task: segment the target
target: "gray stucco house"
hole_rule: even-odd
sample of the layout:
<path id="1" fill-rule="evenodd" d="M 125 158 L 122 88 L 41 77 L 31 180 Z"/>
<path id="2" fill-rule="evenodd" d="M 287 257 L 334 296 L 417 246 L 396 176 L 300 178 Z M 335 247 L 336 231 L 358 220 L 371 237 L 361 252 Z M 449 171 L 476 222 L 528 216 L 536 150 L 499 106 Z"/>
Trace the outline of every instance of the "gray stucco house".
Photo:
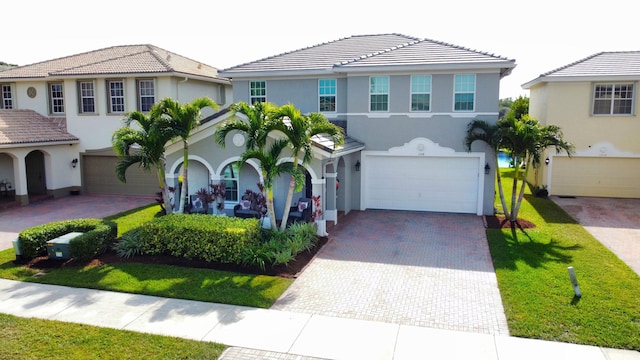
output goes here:
<path id="1" fill-rule="evenodd" d="M 219 76 L 232 79 L 233 101 L 255 102 L 266 101 L 281 105 L 291 102 L 304 113 L 321 112 L 331 121 L 343 127 L 347 136 L 345 145 L 336 148 L 328 139 L 316 138 L 313 161 L 307 166 L 307 183 L 303 192 L 294 196 L 322 195 L 325 219 L 337 221 L 338 213 L 354 210 L 383 209 L 492 214 L 494 194 L 494 169 L 487 165 L 491 151 L 482 144 L 475 144 L 471 152 L 466 151 L 463 141 L 468 123 L 476 117 L 490 122 L 497 122 L 500 78 L 508 75 L 516 65 L 514 60 L 445 43 L 397 34 L 380 34 L 347 37 L 220 70 Z M 247 163 L 241 170 L 234 164 L 244 149 L 244 137 L 239 134 L 229 136 L 224 150 L 214 146 L 213 135 L 217 126 L 228 119 L 228 113 L 207 118 L 191 142 L 189 174 L 191 193 L 211 182 L 226 180 L 228 185 L 227 212 L 247 188 L 255 189 L 260 179 L 258 163 Z M 181 164 L 179 144 L 173 144 L 177 148 L 169 150 L 167 174 L 176 181 Z M 276 214 L 282 214 L 288 179 L 282 179 L 275 186 Z"/>

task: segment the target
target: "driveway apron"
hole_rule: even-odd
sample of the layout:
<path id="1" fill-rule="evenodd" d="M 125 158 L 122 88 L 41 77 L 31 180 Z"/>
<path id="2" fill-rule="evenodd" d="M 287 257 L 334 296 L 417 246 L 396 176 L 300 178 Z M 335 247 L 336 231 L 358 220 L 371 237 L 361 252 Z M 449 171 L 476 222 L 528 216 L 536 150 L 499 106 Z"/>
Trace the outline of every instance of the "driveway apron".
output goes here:
<path id="1" fill-rule="evenodd" d="M 274 309 L 339 317 L 498 335 L 508 335 L 508 328 L 484 229 L 482 218 L 474 215 L 374 210 L 350 212 L 332 229 L 329 242 L 319 251 L 315 258 L 274 305 Z"/>
<path id="2" fill-rule="evenodd" d="M 640 276 L 640 199 L 605 198 L 597 197 L 560 197 L 554 196 L 550 198 L 577 221 L 595 238 L 615 254 Z"/>

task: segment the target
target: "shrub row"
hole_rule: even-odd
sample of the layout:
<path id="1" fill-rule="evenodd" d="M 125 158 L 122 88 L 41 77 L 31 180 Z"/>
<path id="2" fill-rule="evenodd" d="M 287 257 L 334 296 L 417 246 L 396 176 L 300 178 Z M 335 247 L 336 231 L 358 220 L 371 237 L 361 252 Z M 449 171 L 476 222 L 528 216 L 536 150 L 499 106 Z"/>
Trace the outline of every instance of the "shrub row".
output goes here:
<path id="1" fill-rule="evenodd" d="M 215 216 L 200 214 L 171 214 L 166 216 L 160 217 L 141 225 L 138 230 L 136 235 L 140 244 L 140 251 L 144 254 L 164 254 L 191 259 L 198 259 L 211 262 L 230 263 L 238 264 L 242 261 L 245 249 L 257 247 L 260 243 L 260 234 L 261 228 L 258 219 L 242 219 L 233 217 Z"/>
<path id="2" fill-rule="evenodd" d="M 81 219 L 67 220 L 45 224 L 26 229 L 19 233 L 19 241 L 21 254 L 26 259 L 30 259 L 47 254 L 47 245 L 48 241 L 71 232 L 82 232 L 83 234 L 75 238 L 70 241 L 70 252 L 75 259 L 82 261 L 89 260 L 107 249 L 109 245 L 115 241 L 117 234 L 117 225 L 115 222 L 98 219 Z"/>

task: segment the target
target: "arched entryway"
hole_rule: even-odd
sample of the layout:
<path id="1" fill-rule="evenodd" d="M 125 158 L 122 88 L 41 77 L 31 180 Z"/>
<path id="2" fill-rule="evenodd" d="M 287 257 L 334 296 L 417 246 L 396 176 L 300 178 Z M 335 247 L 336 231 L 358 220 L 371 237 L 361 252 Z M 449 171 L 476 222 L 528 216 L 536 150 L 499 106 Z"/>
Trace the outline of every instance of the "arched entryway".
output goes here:
<path id="1" fill-rule="evenodd" d="M 27 189 L 28 195 L 46 195 L 47 193 L 46 181 L 45 164 L 44 154 L 38 150 L 34 150 L 25 157 L 25 164 L 27 183 Z"/>

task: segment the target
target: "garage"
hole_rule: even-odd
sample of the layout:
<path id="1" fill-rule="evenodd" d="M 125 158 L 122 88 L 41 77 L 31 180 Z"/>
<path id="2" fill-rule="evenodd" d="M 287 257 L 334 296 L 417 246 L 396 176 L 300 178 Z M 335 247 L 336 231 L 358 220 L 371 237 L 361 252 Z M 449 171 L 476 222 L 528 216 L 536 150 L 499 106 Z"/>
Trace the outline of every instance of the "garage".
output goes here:
<path id="1" fill-rule="evenodd" d="M 632 157 L 569 157 L 555 156 L 552 160 L 550 166 L 551 177 L 549 191 L 551 195 L 569 196 L 617 197 L 622 198 L 640 198 L 640 159 Z"/>
<path id="2" fill-rule="evenodd" d="M 115 165 L 117 161 L 117 157 L 108 151 L 104 151 L 83 155 L 81 161 L 83 188 L 89 194 L 130 195 L 153 196 L 159 191 L 157 176 L 154 172 L 146 172 L 134 165 L 129 168 L 126 173 L 126 178 L 127 182 L 123 183 L 118 180 L 115 173 Z"/>
<path id="3" fill-rule="evenodd" d="M 388 152 L 363 152 L 362 170 L 363 202 L 365 209 L 381 209 L 444 212 L 482 214 L 482 191 L 484 184 L 484 153 L 456 153 L 452 151 L 435 151 L 433 155 L 429 154 L 427 147 L 418 145 L 409 148 L 423 149 L 416 154 L 407 154 L 405 150 L 392 149 Z"/>

